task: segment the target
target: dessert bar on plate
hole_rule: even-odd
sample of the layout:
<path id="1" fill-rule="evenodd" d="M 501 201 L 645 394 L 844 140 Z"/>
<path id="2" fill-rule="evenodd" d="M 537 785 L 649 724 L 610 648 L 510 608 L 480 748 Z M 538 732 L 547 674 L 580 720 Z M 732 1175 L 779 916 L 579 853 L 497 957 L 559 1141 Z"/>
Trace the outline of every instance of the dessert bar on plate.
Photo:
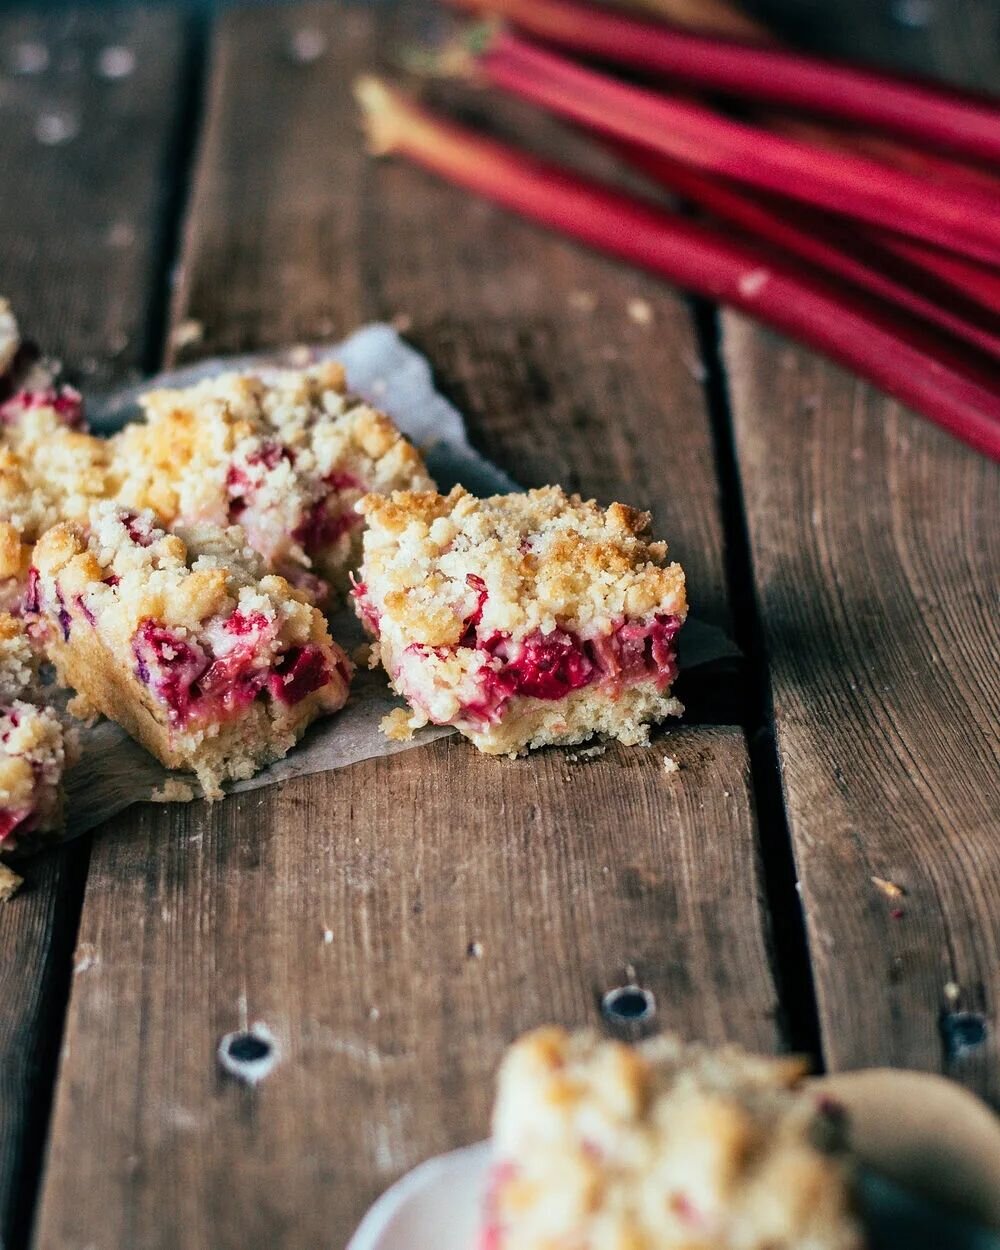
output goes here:
<path id="1" fill-rule="evenodd" d="M 315 718 L 340 710 L 347 698 L 351 663 L 330 636 L 323 615 L 283 578 L 265 573 L 259 556 L 248 548 L 241 528 L 194 527 L 182 536 L 158 529 L 152 512 L 136 513 L 107 502 L 94 505 L 87 529 L 63 523 L 48 531 L 36 545 L 29 587 L 29 606 L 44 621 L 46 647 L 62 682 L 80 694 L 74 711 L 102 713 L 120 723 L 167 767 L 195 771 L 207 795 L 217 797 L 224 779 L 250 777 L 264 764 L 284 756 Z"/>
<path id="2" fill-rule="evenodd" d="M 512 1046 L 502 1064 L 493 1121 L 494 1163 L 480 1250 L 751 1250 L 861 1250 L 864 1240 L 854 1207 L 852 1175 L 842 1154 L 843 1125 L 837 1109 L 800 1090 L 804 1066 L 793 1058 L 767 1059 L 730 1047 L 715 1050 L 665 1035 L 633 1048 L 589 1033 L 545 1028 L 527 1035 Z"/>
<path id="3" fill-rule="evenodd" d="M 387 498 L 370 494 L 357 506 L 367 520 L 363 561 L 353 593 L 356 610 L 378 645 L 373 649 L 408 708 L 391 714 L 384 727 L 391 737 L 405 737 L 427 723 L 454 725 L 483 752 L 508 755 L 551 743 L 576 744 L 599 732 L 629 745 L 648 741 L 649 726 L 683 710 L 670 691 L 677 672 L 676 637 L 687 613 L 684 573 L 679 565 L 666 563 L 666 545 L 649 537 L 649 515 L 617 503 L 605 509 L 554 487 L 478 500 L 458 486 L 446 497 L 433 492 L 398 492 Z"/>
<path id="4" fill-rule="evenodd" d="M 343 367 L 331 362 L 303 370 L 270 369 L 258 374 L 225 373 L 185 389 L 154 391 L 143 398 L 145 421 L 128 426 L 112 440 L 116 499 L 129 508 L 151 508 L 166 527 L 207 523 L 222 526 L 238 523 L 270 569 L 307 591 L 319 603 L 331 585 L 346 591 L 348 572 L 359 560 L 362 522 L 353 505 L 366 493 L 432 487 L 421 457 L 384 414 L 347 395 Z"/>
<path id="5" fill-rule="evenodd" d="M 38 680 L 38 657 L 22 621 L 4 612 L 0 616 L 0 851 L 8 852 L 39 841 L 61 829 L 63 821 L 62 775 L 75 746 L 72 733 L 67 733 L 57 713 L 46 704 L 45 693 Z"/>

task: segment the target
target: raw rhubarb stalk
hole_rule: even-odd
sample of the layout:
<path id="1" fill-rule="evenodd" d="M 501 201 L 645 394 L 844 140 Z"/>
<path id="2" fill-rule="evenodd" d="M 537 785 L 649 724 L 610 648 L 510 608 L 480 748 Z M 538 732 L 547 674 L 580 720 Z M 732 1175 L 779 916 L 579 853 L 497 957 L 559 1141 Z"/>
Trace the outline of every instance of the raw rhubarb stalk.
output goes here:
<path id="1" fill-rule="evenodd" d="M 957 340 L 992 359 L 994 369 L 1000 361 L 1000 335 L 989 328 L 989 317 L 976 317 L 976 308 L 966 309 L 964 317 L 956 308 L 954 300 L 946 305 L 897 278 L 891 270 L 894 257 L 886 255 L 881 266 L 870 259 L 873 249 L 814 215 L 804 220 L 786 206 L 754 199 L 686 165 L 660 157 L 646 149 L 629 146 L 623 151 L 628 161 L 657 183 L 664 185 L 709 211 L 714 216 L 738 226 L 754 239 L 798 257 L 923 320 L 944 329 Z M 972 361 L 972 368 L 982 368 L 984 361 Z"/>
<path id="2" fill-rule="evenodd" d="M 895 234 L 887 231 L 872 230 L 867 232 L 873 240 L 890 252 L 909 262 L 917 269 L 931 274 L 965 299 L 984 309 L 995 318 L 1000 316 L 1000 271 L 970 262 L 964 258 Z"/>
<path id="3" fill-rule="evenodd" d="M 477 62 L 488 82 L 586 127 L 730 179 L 881 227 L 906 234 L 992 264 L 1000 264 L 1000 215 L 989 199 L 963 188 L 950 190 L 863 158 L 818 150 L 729 119 L 698 105 L 672 100 L 579 65 L 504 31 L 486 40 Z"/>
<path id="4" fill-rule="evenodd" d="M 837 360 L 985 454 L 1000 461 L 1000 396 L 906 340 L 890 314 L 877 311 L 865 300 L 838 293 L 823 281 L 800 278 L 795 272 L 705 226 L 646 205 L 435 116 L 375 78 L 365 78 L 356 86 L 375 152 L 400 154 L 449 180 L 561 232 L 660 275 L 686 289 L 741 310 Z"/>
<path id="5" fill-rule="evenodd" d="M 773 38 L 767 28 L 755 21 L 741 9 L 727 0 L 613 0 L 614 6 L 619 9 L 640 11 L 650 16 L 685 28 L 760 44 L 773 42 Z"/>
<path id="6" fill-rule="evenodd" d="M 884 163 L 914 175 L 948 187 L 966 187 L 975 194 L 989 197 L 994 204 L 1000 203 L 1000 178 L 982 167 L 958 160 L 935 151 L 928 151 L 897 140 L 835 125 L 816 123 L 769 112 L 755 115 L 755 121 L 780 134 L 800 142 L 835 151 L 855 154 Z"/>
<path id="7" fill-rule="evenodd" d="M 890 75 L 818 59 L 774 47 L 746 45 L 685 31 L 571 0 L 451 0 L 465 11 L 504 17 L 528 33 L 576 53 L 738 97 L 845 120 L 911 138 L 917 143 L 1000 164 L 1000 110 L 989 100 Z"/>

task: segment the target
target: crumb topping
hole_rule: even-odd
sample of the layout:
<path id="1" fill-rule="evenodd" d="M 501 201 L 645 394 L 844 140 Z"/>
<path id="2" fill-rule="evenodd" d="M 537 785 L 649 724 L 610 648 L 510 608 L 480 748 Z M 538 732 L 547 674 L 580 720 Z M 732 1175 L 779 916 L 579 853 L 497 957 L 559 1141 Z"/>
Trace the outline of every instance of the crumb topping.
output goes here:
<path id="1" fill-rule="evenodd" d="M 163 524 L 239 524 L 270 567 L 318 595 L 315 577 L 343 584 L 360 551 L 360 520 L 353 507 L 365 492 L 432 486 L 419 454 L 385 415 L 348 396 L 342 366 L 329 362 L 304 370 L 271 370 L 258 374 L 227 373 L 183 390 L 158 390 L 144 397 L 145 421 L 125 428 L 112 442 L 117 501 L 134 508 L 151 508 Z"/>
<path id="2" fill-rule="evenodd" d="M 667 545 L 649 537 L 649 515 L 617 502 L 606 509 L 554 486 L 479 500 L 458 486 L 445 497 L 433 492 L 400 492 L 386 498 L 367 496 L 358 507 L 367 520 L 362 577 L 379 609 L 381 636 L 397 630 L 430 646 L 459 644 L 469 618 L 478 611 L 480 632 L 499 631 L 516 638 L 538 631 L 546 635 L 563 628 L 585 637 L 609 633 L 623 617 L 640 617 L 657 612 L 683 617 L 687 614 L 683 572 L 678 564 L 666 564 Z"/>

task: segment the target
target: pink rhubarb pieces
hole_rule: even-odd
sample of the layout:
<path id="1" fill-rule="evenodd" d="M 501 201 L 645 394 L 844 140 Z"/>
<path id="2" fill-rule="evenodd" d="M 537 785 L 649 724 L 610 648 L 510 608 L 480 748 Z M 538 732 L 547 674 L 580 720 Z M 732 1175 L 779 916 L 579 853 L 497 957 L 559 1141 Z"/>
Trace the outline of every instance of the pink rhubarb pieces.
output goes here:
<path id="1" fill-rule="evenodd" d="M 224 779 L 250 777 L 265 763 L 283 757 L 315 718 L 341 709 L 347 698 L 351 663 L 330 637 L 323 615 L 280 576 L 265 573 L 260 558 L 247 548 L 240 528 L 195 527 L 182 537 L 157 528 L 154 517 L 102 502 L 93 508 L 87 529 L 63 523 L 46 532 L 35 548 L 27 608 L 39 613 L 45 625 L 47 650 L 63 683 L 79 692 L 77 709 L 98 711 L 120 723 L 167 767 L 194 770 L 208 796 L 218 796 Z"/>
<path id="2" fill-rule="evenodd" d="M 617 503 L 605 510 L 555 487 L 479 500 L 457 486 L 447 497 L 431 492 L 399 492 L 387 499 L 369 494 L 358 507 L 367 520 L 363 561 L 354 595 L 357 612 L 378 643 L 375 650 L 395 689 L 410 706 L 391 715 L 383 726 L 390 736 L 404 737 L 426 723 L 454 725 L 483 752 L 508 755 L 551 743 L 574 744 L 600 733 L 630 744 L 648 741 L 649 726 L 683 710 L 670 691 L 677 673 L 676 637 L 687 612 L 684 573 L 678 564 L 666 564 L 666 544 L 649 538 L 649 515 Z"/>
<path id="3" fill-rule="evenodd" d="M 733 1047 L 712 1050 L 665 1035 L 634 1048 L 593 1035 L 548 1027 L 525 1036 L 510 1049 L 502 1065 L 493 1122 L 494 1168 L 480 1250 L 549 1250 L 554 1247 L 594 1250 L 862 1250 L 864 1240 L 854 1209 L 850 1171 L 840 1153 L 842 1126 L 838 1108 L 820 1104 L 800 1087 L 805 1067 L 795 1059 L 756 1057 Z"/>

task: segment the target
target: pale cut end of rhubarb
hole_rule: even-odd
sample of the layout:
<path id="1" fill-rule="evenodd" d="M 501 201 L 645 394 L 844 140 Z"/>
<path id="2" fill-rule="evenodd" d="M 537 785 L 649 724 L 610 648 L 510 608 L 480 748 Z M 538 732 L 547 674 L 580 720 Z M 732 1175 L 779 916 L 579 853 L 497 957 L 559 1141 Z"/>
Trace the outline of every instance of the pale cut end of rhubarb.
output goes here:
<path id="1" fill-rule="evenodd" d="M 406 117 L 411 105 L 401 94 L 375 75 L 362 75 L 355 82 L 353 90 L 355 98 L 361 107 L 364 127 L 370 152 L 377 156 L 385 156 L 399 149 L 405 131 Z"/>

